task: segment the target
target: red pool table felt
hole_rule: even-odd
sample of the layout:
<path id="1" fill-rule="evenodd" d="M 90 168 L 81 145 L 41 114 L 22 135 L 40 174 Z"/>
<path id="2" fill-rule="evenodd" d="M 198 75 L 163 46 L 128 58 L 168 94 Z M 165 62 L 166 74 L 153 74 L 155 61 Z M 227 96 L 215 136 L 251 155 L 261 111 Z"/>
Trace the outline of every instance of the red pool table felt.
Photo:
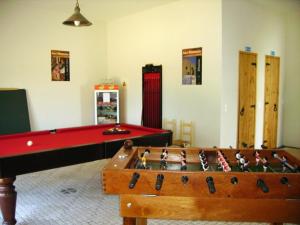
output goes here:
<path id="1" fill-rule="evenodd" d="M 49 130 L 43 131 L 38 131 L 22 133 L 18 134 L 6 135 L 0 135 L 0 158 L 9 157 L 19 155 L 29 154 L 37 152 L 47 151 L 66 148 L 84 145 L 98 144 L 100 143 L 123 139 L 127 139 L 156 134 L 167 132 L 165 130 L 155 129 L 136 125 L 122 124 L 121 123 L 119 127 L 130 131 L 130 134 L 125 134 L 103 135 L 102 132 L 106 130 L 115 126 L 115 124 L 106 124 L 104 125 L 97 125 L 68 128 L 56 129 L 56 133 L 52 134 Z M 33 144 L 31 146 L 27 146 L 27 141 L 32 141 Z"/>

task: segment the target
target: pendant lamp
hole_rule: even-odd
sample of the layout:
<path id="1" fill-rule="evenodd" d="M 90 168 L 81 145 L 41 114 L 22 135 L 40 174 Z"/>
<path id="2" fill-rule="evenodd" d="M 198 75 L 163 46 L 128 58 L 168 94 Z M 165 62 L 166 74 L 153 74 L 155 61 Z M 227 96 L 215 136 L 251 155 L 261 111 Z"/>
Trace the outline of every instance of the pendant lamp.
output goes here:
<path id="1" fill-rule="evenodd" d="M 80 12 L 80 8 L 79 5 L 78 0 L 76 1 L 76 5 L 74 11 L 74 12 L 68 19 L 63 22 L 64 25 L 80 27 L 81 26 L 89 26 L 93 24 L 87 20 Z"/>

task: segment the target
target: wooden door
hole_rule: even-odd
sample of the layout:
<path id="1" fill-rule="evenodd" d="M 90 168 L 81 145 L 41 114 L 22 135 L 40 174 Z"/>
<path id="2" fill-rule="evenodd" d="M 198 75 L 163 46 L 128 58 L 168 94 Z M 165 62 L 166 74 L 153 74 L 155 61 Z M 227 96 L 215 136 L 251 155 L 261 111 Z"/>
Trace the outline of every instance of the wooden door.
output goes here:
<path id="1" fill-rule="evenodd" d="M 238 128 L 238 133 L 237 148 L 254 148 L 255 138 L 255 126 L 256 88 L 256 77 L 257 57 L 257 53 L 245 52 L 240 51 L 239 56 L 239 95 Z"/>
<path id="2" fill-rule="evenodd" d="M 264 119 L 264 131 L 263 135 L 264 137 L 264 141 L 263 145 L 268 148 L 277 148 L 277 137 L 278 115 L 278 108 L 279 86 L 279 81 L 280 61 L 280 57 L 270 56 L 266 56 L 265 61 L 265 96 Z"/>

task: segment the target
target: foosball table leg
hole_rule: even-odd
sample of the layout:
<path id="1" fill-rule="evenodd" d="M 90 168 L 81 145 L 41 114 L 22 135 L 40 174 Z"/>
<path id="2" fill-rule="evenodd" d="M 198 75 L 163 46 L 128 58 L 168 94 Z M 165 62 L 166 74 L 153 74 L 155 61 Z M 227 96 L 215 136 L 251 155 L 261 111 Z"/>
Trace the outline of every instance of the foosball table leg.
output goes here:
<path id="1" fill-rule="evenodd" d="M 147 225 L 147 219 L 145 218 L 137 218 L 123 217 L 123 225 Z"/>

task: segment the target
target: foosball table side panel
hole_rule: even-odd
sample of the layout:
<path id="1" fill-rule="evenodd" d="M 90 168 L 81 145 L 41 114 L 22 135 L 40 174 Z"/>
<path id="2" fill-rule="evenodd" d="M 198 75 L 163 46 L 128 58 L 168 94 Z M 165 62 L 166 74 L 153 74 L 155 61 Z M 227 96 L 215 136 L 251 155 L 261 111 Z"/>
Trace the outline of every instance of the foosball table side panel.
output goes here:
<path id="1" fill-rule="evenodd" d="M 292 173 L 288 174 L 277 174 L 273 173 L 269 174 L 265 173 L 240 173 L 236 172 L 228 173 L 211 172 L 169 171 L 141 170 L 121 169 L 119 170 L 114 168 L 103 171 L 103 189 L 106 194 L 124 194 L 135 195 L 144 194 L 162 196 L 200 197 L 220 198 L 224 198 L 265 199 L 300 199 L 300 178 L 299 174 Z M 257 179 L 263 179 L 270 190 L 265 194 L 257 185 Z M 212 177 L 214 181 L 214 185 L 216 189 L 215 193 L 210 193 L 208 187 L 206 180 L 208 177 Z M 160 190 L 155 189 L 156 180 L 158 174 L 164 174 L 164 180 Z M 128 187 L 134 173 L 135 172 L 140 175 L 135 187 L 131 189 Z M 289 184 L 281 184 L 280 179 L 285 176 L 289 179 Z M 189 179 L 186 184 L 182 184 L 182 176 L 187 176 Z M 234 177 L 237 177 L 238 183 L 233 185 L 230 180 Z"/>
<path id="2" fill-rule="evenodd" d="M 120 213 L 122 217 L 148 218 L 159 219 L 203 220 L 226 221 L 264 222 L 274 222 L 281 223 L 285 222 L 294 223 L 300 223 L 300 215 L 299 211 L 300 207 L 300 200 L 267 199 L 243 199 L 221 198 L 205 198 L 185 197 L 163 196 L 124 195 L 120 195 Z"/>

